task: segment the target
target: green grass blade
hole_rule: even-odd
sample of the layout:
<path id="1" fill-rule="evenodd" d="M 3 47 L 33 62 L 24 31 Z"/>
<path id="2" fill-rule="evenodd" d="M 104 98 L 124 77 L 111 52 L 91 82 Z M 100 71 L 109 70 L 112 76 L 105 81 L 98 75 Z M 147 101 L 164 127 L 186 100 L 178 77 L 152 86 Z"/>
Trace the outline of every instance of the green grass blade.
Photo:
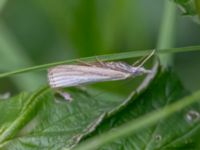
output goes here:
<path id="1" fill-rule="evenodd" d="M 88 57 L 78 59 L 74 59 L 63 61 L 41 65 L 25 68 L 14 71 L 6 72 L 7 73 L 2 73 L 0 74 L 0 78 L 8 77 L 13 75 L 20 74 L 28 72 L 43 70 L 45 70 L 49 68 L 50 67 L 63 64 L 74 63 L 78 61 L 78 60 L 89 61 L 93 61 L 97 58 L 103 61 L 108 61 L 122 59 L 128 58 L 132 58 L 136 57 L 143 56 L 149 53 L 152 49 L 150 50 L 146 50 L 134 51 L 128 52 L 118 53 L 103 55 Z M 198 51 L 200 50 L 200 46 L 190 46 L 192 47 L 188 47 L 174 48 L 158 50 L 157 53 L 172 53 L 185 52 L 194 51 Z"/>

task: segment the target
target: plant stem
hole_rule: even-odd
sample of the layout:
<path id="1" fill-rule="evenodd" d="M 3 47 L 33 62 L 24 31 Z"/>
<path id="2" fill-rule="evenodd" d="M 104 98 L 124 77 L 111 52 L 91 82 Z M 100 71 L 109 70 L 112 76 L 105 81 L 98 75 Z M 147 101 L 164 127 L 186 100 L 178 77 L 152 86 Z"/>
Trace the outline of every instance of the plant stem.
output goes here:
<path id="1" fill-rule="evenodd" d="M 200 21 L 200 0 L 195 0 L 196 7 L 197 13 L 199 19 Z"/>
<path id="2" fill-rule="evenodd" d="M 176 11 L 176 7 L 173 1 L 166 0 L 164 4 L 165 4 L 164 13 L 162 19 L 160 30 L 158 38 L 157 48 L 160 49 L 166 48 L 170 48 L 174 46 L 174 42 L 175 38 L 174 37 L 175 29 Z M 161 54 L 159 55 L 161 62 L 161 63 L 164 67 L 171 66 L 173 63 L 173 55 L 171 54 Z"/>
<path id="3" fill-rule="evenodd" d="M 8 0 L 0 0 L 0 12 L 1 12 L 5 5 L 7 1 Z"/>

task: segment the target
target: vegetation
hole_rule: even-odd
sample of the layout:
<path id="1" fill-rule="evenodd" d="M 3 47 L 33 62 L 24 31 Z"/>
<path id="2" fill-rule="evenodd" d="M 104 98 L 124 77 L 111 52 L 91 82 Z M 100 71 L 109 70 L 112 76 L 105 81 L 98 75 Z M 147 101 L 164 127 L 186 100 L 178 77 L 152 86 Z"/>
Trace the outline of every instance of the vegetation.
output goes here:
<path id="1" fill-rule="evenodd" d="M 38 0 L 28 1 L 21 0 L 11 1 L 1 0 L 0 5 L 1 16 L 0 25 L 0 91 L 0 150 L 14 150 L 18 149 L 65 150 L 71 149 L 80 150 L 122 150 L 142 150 L 175 150 L 179 149 L 196 150 L 200 149 L 200 99 L 199 80 L 189 72 L 188 63 L 193 66 L 195 76 L 199 75 L 199 65 L 191 55 L 195 54 L 199 60 L 200 40 L 199 35 L 200 0 L 181 0 L 167 1 L 163 3 L 147 4 L 146 0 L 140 2 L 131 0 L 79 1 L 70 1 L 60 0 L 55 2 L 51 0 L 47 2 Z M 147 54 L 156 48 L 155 56 L 144 67 L 152 69 L 153 73 L 146 76 L 121 81 L 101 83 L 86 86 L 85 88 L 75 87 L 62 89 L 70 93 L 73 97 L 74 101 L 68 102 L 58 95 L 49 86 L 47 80 L 47 69 L 55 65 L 76 63 L 80 61 L 90 62 L 99 59 L 103 61 L 126 61 L 130 63 Z M 163 14 L 161 18 L 161 25 L 156 26 L 153 33 L 149 34 L 147 30 L 151 23 L 147 24 L 149 16 L 147 8 L 151 6 L 155 9 L 164 4 Z M 194 42 L 190 45 L 175 39 L 179 33 L 177 27 L 177 17 L 182 18 L 187 17 L 189 31 L 181 30 L 179 37 L 187 37 L 186 40 Z M 178 14 L 176 5 L 181 7 L 183 15 Z M 177 65 L 177 61 L 182 62 L 184 67 Z M 158 37 L 151 41 L 150 35 Z M 198 26 L 198 29 L 190 28 L 190 26 Z M 54 59 L 54 63 L 45 63 Z M 178 41 L 181 43 L 182 47 L 178 47 Z M 189 61 L 182 61 L 187 57 Z M 181 74 L 184 70 L 187 74 Z M 139 5 L 143 6 L 140 11 Z M 190 37 L 191 32 L 195 34 Z M 10 92 L 12 96 L 8 97 Z"/>

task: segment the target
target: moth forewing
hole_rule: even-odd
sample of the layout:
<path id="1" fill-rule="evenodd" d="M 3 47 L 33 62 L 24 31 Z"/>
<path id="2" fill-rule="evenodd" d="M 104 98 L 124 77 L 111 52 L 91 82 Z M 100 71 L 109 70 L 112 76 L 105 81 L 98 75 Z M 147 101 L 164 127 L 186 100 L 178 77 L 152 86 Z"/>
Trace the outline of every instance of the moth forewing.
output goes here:
<path id="1" fill-rule="evenodd" d="M 81 85 L 83 84 L 87 84 L 91 83 L 109 81 L 116 80 L 120 80 L 128 78 L 130 75 L 131 77 L 131 73 L 109 68 L 97 66 L 93 66 L 75 65 L 61 65 L 63 66 L 59 66 L 49 69 L 48 74 L 49 83 L 52 88 L 68 87 Z"/>

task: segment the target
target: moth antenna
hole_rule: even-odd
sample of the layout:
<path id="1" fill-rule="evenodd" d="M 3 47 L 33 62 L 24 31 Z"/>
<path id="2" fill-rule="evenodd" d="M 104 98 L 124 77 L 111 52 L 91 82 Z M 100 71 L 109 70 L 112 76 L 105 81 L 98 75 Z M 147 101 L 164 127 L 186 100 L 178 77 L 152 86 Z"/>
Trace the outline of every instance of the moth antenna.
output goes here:
<path id="1" fill-rule="evenodd" d="M 131 65 L 134 66 L 135 66 L 143 60 L 146 56 L 143 56 L 143 57 L 139 59 L 135 62 Z"/>
<path id="2" fill-rule="evenodd" d="M 142 62 L 137 66 L 138 68 L 144 65 L 144 63 L 146 63 L 155 53 L 155 48 L 151 53 L 143 58 L 144 60 L 143 59 Z M 145 57 L 146 57 L 146 58 L 145 59 Z M 141 61 L 141 60 L 140 60 L 140 61 Z"/>

